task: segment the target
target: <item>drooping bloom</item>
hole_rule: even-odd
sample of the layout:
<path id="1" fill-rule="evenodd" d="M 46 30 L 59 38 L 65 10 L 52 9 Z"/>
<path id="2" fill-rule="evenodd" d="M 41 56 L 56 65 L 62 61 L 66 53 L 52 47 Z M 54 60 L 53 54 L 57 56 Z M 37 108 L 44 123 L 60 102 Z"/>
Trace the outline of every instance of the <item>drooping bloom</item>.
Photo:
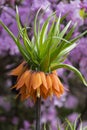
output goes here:
<path id="1" fill-rule="evenodd" d="M 28 69 L 28 66 L 26 62 L 23 62 L 23 63 L 18 66 L 18 67 L 13 70 L 12 69 L 11 75 L 17 76 L 17 81 L 16 85 L 15 85 L 12 87 L 17 89 L 15 90 L 19 90 L 19 95 L 21 96 L 21 100 L 24 100 L 30 97 L 31 98 L 32 98 L 35 102 L 37 97 L 41 97 L 45 99 L 49 96 L 52 97 L 54 95 L 55 95 L 59 98 L 64 92 L 64 88 L 62 84 L 57 75 L 56 71 L 54 71 L 50 73 L 45 73 L 41 71 L 34 71 L 30 69 Z"/>
<path id="2" fill-rule="evenodd" d="M 44 23 L 40 27 L 40 21 L 38 20 L 38 16 L 41 10 L 42 9 L 39 9 L 36 15 L 34 22 L 34 35 L 30 41 L 28 34 L 27 33 L 27 27 L 22 27 L 20 21 L 19 15 L 18 13 L 18 9 L 16 9 L 17 15 L 16 13 L 16 18 L 19 30 L 18 37 L 15 37 L 13 33 L 8 29 L 6 25 L 5 26 L 1 20 L 0 23 L 9 34 L 12 38 L 16 44 L 19 50 L 23 57 L 25 62 L 24 62 L 11 72 L 11 74 L 17 76 L 17 84 L 12 87 L 17 89 L 15 90 L 19 90 L 19 95 L 21 95 L 21 99 L 24 100 L 30 97 L 31 98 L 34 100 L 35 103 L 37 96 L 38 98 L 43 97 L 45 100 L 48 96 L 53 97 L 51 96 L 55 95 L 59 98 L 64 92 L 64 88 L 60 80 L 59 79 L 55 70 L 61 68 L 65 68 L 70 70 L 76 73 L 83 82 L 86 86 L 87 84 L 80 72 L 77 69 L 70 65 L 66 64 L 63 63 L 66 58 L 71 50 L 77 46 L 76 41 L 80 38 L 85 34 L 87 33 L 87 31 L 76 37 L 72 39 L 69 38 L 71 38 L 73 33 L 76 26 L 76 24 L 71 27 L 70 27 L 71 23 L 71 21 L 69 21 L 65 27 L 61 30 L 60 26 L 65 17 L 61 17 L 61 13 L 57 19 L 56 14 L 57 13 L 54 13 L 48 17 Z M 24 44 L 21 43 L 21 39 L 22 39 Z M 70 29 L 68 32 L 69 27 Z"/>

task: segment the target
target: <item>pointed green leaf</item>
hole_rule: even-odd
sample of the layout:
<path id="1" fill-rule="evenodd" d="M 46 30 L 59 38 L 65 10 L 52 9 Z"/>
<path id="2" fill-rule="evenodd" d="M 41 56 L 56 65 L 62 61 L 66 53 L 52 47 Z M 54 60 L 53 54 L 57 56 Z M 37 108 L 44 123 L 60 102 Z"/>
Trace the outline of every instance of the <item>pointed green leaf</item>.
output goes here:
<path id="1" fill-rule="evenodd" d="M 76 27 L 77 23 L 75 23 L 70 30 L 66 35 L 64 38 L 64 39 L 69 40 L 71 39 L 69 38 L 71 38 L 74 31 Z M 65 43 L 67 42 L 62 41 L 60 46 L 59 49 L 59 53 L 63 47 L 63 50 L 65 48 L 69 46 L 70 45 Z M 71 44 L 72 44 L 72 43 L 71 42 Z"/>
<path id="2" fill-rule="evenodd" d="M 20 42 L 19 37 L 17 38 L 17 42 L 19 45 L 19 50 L 26 61 L 30 61 L 30 59 L 26 51 L 23 46 L 22 46 Z"/>
<path id="3" fill-rule="evenodd" d="M 37 57 L 35 56 L 37 56 L 35 52 L 35 49 L 32 50 L 31 46 L 29 44 L 27 40 L 26 42 L 26 28 L 23 32 L 23 39 L 26 50 L 27 51 L 29 56 L 33 63 L 34 62 L 36 64 L 38 64 Z M 34 54 L 35 54 L 35 55 L 34 56 Z"/>
<path id="4" fill-rule="evenodd" d="M 48 30 L 48 26 L 50 21 L 53 17 L 55 14 L 55 12 L 51 14 L 46 20 L 42 26 L 40 34 L 40 38 L 39 43 L 41 44 L 45 41 L 47 32 Z"/>
<path id="5" fill-rule="evenodd" d="M 76 119 L 74 123 L 74 127 L 73 130 L 76 130 L 77 123 L 80 117 L 80 114 Z"/>
<path id="6" fill-rule="evenodd" d="M 60 32 L 59 37 L 61 37 L 62 38 L 65 34 L 70 26 L 71 22 L 70 20 L 68 23 L 62 31 Z"/>
<path id="7" fill-rule="evenodd" d="M 40 12 L 42 8 L 39 8 L 39 9 L 36 14 L 34 22 L 34 34 L 36 41 L 37 39 L 37 20 L 39 13 Z"/>
<path id="8" fill-rule="evenodd" d="M 50 61 L 51 64 L 55 63 L 55 62 L 59 64 L 64 62 L 68 56 L 70 54 L 67 54 L 62 56 L 58 58 L 57 58 L 51 62 Z"/>
<path id="9" fill-rule="evenodd" d="M 76 42 L 77 40 L 81 38 L 86 34 L 87 34 L 87 29 L 86 31 L 82 33 L 76 37 L 69 41 L 72 43 Z"/>
<path id="10" fill-rule="evenodd" d="M 62 16 L 60 22 L 60 23 L 64 23 L 63 22 L 70 12 L 68 12 Z"/>
<path id="11" fill-rule="evenodd" d="M 71 21 L 69 22 L 68 23 L 65 27 L 59 34 L 58 36 L 61 38 L 63 38 L 63 37 L 67 31 L 71 23 Z M 54 48 L 58 46 L 60 44 L 61 40 L 61 39 L 56 40 L 58 39 L 54 40 L 52 46 L 52 50 L 54 50 Z"/>
<path id="12" fill-rule="evenodd" d="M 19 39 L 14 36 L 14 35 L 8 28 L 1 20 L 0 23 L 7 32 L 11 37 L 18 47 L 20 52 L 21 52 L 23 57 L 24 57 L 24 59 L 28 61 L 29 59 L 24 49 L 19 41 Z"/>
<path id="13" fill-rule="evenodd" d="M 39 46 L 41 47 L 43 46 L 41 46 L 43 42 L 44 42 L 46 38 L 46 34 L 48 30 L 49 20 L 48 18 L 43 25 L 41 31 L 40 35 Z"/>
<path id="14" fill-rule="evenodd" d="M 73 130 L 73 127 L 69 120 L 66 119 L 67 125 L 69 126 L 68 129 L 70 126 L 70 130 Z"/>
<path id="15" fill-rule="evenodd" d="M 28 45 L 32 48 L 32 44 L 27 33 L 27 27 L 24 27 L 25 39 Z"/>
<path id="16" fill-rule="evenodd" d="M 14 35 L 8 28 L 1 20 L 0 23 L 7 32 L 11 37 L 16 44 L 18 46 L 16 37 Z"/>
<path id="17" fill-rule="evenodd" d="M 29 53 L 30 55 L 31 53 L 31 49 L 32 49 L 29 43 L 26 39 L 26 28 L 25 30 L 24 28 L 23 32 L 22 36 L 23 34 L 23 39 L 24 45 L 26 49 Z"/>
<path id="18" fill-rule="evenodd" d="M 74 31 L 77 25 L 77 23 L 75 23 L 71 28 L 64 38 L 67 40 L 71 40 L 69 39 L 71 38 Z"/>
<path id="19" fill-rule="evenodd" d="M 72 44 L 68 47 L 64 49 L 62 49 L 60 50 L 61 43 L 57 48 L 56 46 L 56 50 L 55 48 L 54 50 L 51 54 L 51 62 L 57 58 L 57 59 L 60 58 L 68 53 L 74 48 L 78 45 L 75 43 L 73 44 Z M 71 44 L 67 41 L 66 40 L 67 44 Z M 62 40 L 64 40 L 63 38 Z"/>
<path id="20" fill-rule="evenodd" d="M 47 37 L 42 46 L 41 51 L 40 57 L 44 57 L 42 56 L 47 53 L 48 49 L 50 49 L 52 45 L 52 38 L 55 25 L 54 26 L 55 22 L 55 19 L 54 19 L 51 26 L 49 31 L 47 35 Z"/>
<path id="21" fill-rule="evenodd" d="M 18 12 L 18 9 L 16 5 L 16 21 L 17 21 L 17 25 L 18 25 L 19 31 L 20 32 L 22 38 L 23 37 L 23 30 L 26 30 L 25 32 L 25 39 L 30 44 L 31 43 L 29 38 L 27 34 L 27 30 L 26 30 L 27 28 L 26 27 L 22 28 L 21 23 L 20 23 L 19 12 Z M 29 27 L 28 28 L 29 28 Z M 26 28 L 26 29 L 25 29 Z"/>
<path id="22" fill-rule="evenodd" d="M 57 37 L 60 31 L 60 25 L 61 15 L 60 13 L 56 23 L 54 31 L 54 34 L 52 35 L 57 35 Z"/>
<path id="23" fill-rule="evenodd" d="M 19 30 L 20 32 L 22 30 L 22 26 L 21 25 L 19 16 L 18 7 L 16 5 L 16 19 Z"/>
<path id="24" fill-rule="evenodd" d="M 52 36 L 53 36 L 55 27 L 55 21 L 56 23 L 55 17 L 54 15 L 54 18 L 49 30 L 47 38 L 48 36 L 48 38 Z"/>
<path id="25" fill-rule="evenodd" d="M 73 43 L 75 44 L 72 44 L 68 47 L 63 50 L 58 54 L 57 58 L 61 58 L 59 57 L 63 56 L 67 54 L 77 46 L 79 44 Z"/>

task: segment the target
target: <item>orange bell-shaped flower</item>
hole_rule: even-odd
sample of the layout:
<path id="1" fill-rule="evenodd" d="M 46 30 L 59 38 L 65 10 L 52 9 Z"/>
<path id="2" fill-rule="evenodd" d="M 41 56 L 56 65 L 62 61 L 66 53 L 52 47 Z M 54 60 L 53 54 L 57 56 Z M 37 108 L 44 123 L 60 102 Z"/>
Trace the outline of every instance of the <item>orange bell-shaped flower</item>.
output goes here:
<path id="1" fill-rule="evenodd" d="M 56 71 L 54 71 L 51 73 L 46 73 L 45 75 L 45 73 L 41 71 L 37 71 L 29 70 L 25 62 L 23 62 L 23 63 L 19 65 L 16 69 L 12 70 L 11 75 L 19 76 L 18 77 L 18 79 L 16 85 L 15 85 L 12 87 L 17 89 L 15 90 L 19 90 L 19 95 L 21 96 L 21 100 L 24 100 L 30 97 L 31 98 L 34 100 L 35 103 L 37 97 L 41 97 L 45 99 L 49 96 L 52 97 L 54 95 L 55 95 L 59 98 L 64 92 L 64 88 L 62 84 L 57 75 Z"/>

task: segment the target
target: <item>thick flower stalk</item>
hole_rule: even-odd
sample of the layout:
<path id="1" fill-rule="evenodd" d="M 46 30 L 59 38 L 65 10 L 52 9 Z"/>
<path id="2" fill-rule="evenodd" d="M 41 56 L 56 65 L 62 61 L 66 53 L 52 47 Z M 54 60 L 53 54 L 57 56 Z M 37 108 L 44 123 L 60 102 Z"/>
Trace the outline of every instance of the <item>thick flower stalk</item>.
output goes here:
<path id="1" fill-rule="evenodd" d="M 34 102 L 36 102 L 36 120 L 37 118 L 36 125 L 36 130 L 40 130 L 40 103 L 41 97 L 45 99 L 50 96 L 52 98 L 53 95 L 55 95 L 59 98 L 64 92 L 64 88 L 56 73 L 56 69 L 63 68 L 64 68 L 68 69 L 76 73 L 86 86 L 87 86 L 87 84 L 81 73 L 74 67 L 70 65 L 66 64 L 64 64 L 64 61 L 67 57 L 71 50 L 75 48 L 75 47 L 79 44 L 75 42 L 80 38 L 87 33 L 87 31 L 84 32 L 78 36 L 71 40 L 76 24 L 72 26 L 71 25 L 71 21 L 69 21 L 62 31 L 60 27 L 60 26 L 64 19 L 66 15 L 62 17 L 61 16 L 60 14 L 58 18 L 57 18 L 55 13 L 49 16 L 42 26 L 40 24 L 40 20 L 38 20 L 38 16 L 41 10 L 42 9 L 39 9 L 36 15 L 34 22 L 34 35 L 31 40 L 28 36 L 27 32 L 27 28 L 30 28 L 28 27 L 22 27 L 20 22 L 19 13 L 18 15 L 18 10 L 16 7 L 16 18 L 18 26 L 19 32 L 17 37 L 15 37 L 13 33 L 9 30 L 7 26 L 4 25 L 2 21 L 0 21 L 0 23 L 12 38 L 17 46 L 24 59 L 24 62 L 11 72 L 11 74 L 17 76 L 17 83 L 12 87 L 15 88 L 20 91 L 18 95 L 20 95 L 22 100 L 29 98 L 33 99 Z M 20 39 L 22 39 L 24 44 L 22 44 Z"/>

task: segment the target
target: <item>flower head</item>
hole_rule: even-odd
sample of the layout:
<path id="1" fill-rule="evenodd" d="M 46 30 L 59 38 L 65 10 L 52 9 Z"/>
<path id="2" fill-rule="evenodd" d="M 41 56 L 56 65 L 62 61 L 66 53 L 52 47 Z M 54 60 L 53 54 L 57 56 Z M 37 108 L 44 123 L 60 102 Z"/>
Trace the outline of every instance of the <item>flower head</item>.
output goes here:
<path id="1" fill-rule="evenodd" d="M 71 21 L 69 21 L 65 27 L 61 30 L 60 26 L 65 17 L 64 15 L 62 18 L 60 14 L 58 18 L 57 18 L 55 12 L 46 19 L 46 20 L 41 27 L 40 24 L 40 20 L 38 20 L 38 16 L 41 9 L 39 9 L 36 15 L 34 23 L 34 35 L 31 40 L 29 38 L 27 32 L 27 27 L 22 27 L 20 21 L 19 15 L 18 13 L 18 9 L 16 9 L 17 11 L 16 17 L 18 25 L 19 31 L 17 39 L 10 30 L 0 21 L 0 23 L 9 34 L 12 38 L 16 44 L 25 61 L 22 64 L 12 71 L 12 74 L 18 77 L 16 85 L 13 87 L 16 88 L 18 91 L 19 89 L 19 95 L 21 95 L 21 99 L 26 99 L 29 97 L 31 97 L 35 102 L 37 97 L 43 97 L 45 100 L 48 96 L 52 96 L 55 95 L 58 97 L 60 97 L 64 92 L 64 88 L 57 75 L 55 70 L 59 68 L 65 68 L 75 72 L 78 75 L 85 85 L 87 85 L 87 84 L 80 72 L 75 68 L 72 66 L 63 63 L 70 51 L 78 45 L 76 42 L 77 40 L 85 34 L 87 33 L 87 31 L 81 34 L 73 39 L 71 39 L 73 33 L 76 26 L 76 24 L 71 27 Z M 21 44 L 20 38 L 22 38 L 24 44 Z"/>
<path id="2" fill-rule="evenodd" d="M 35 103 L 37 97 L 41 97 L 45 99 L 49 96 L 52 97 L 53 95 L 53 94 L 57 96 L 59 98 L 64 92 L 64 88 L 58 77 L 56 72 L 54 71 L 50 73 L 45 73 L 41 71 L 35 71 L 28 69 L 28 67 L 26 63 L 24 62 L 21 64 L 15 69 L 11 72 L 11 74 L 17 76 L 18 78 L 17 77 L 17 81 L 16 85 L 15 85 L 12 87 L 17 89 L 15 90 L 19 90 L 19 95 L 21 95 L 21 100 L 23 100 L 29 98 L 29 97 L 33 99 Z"/>

